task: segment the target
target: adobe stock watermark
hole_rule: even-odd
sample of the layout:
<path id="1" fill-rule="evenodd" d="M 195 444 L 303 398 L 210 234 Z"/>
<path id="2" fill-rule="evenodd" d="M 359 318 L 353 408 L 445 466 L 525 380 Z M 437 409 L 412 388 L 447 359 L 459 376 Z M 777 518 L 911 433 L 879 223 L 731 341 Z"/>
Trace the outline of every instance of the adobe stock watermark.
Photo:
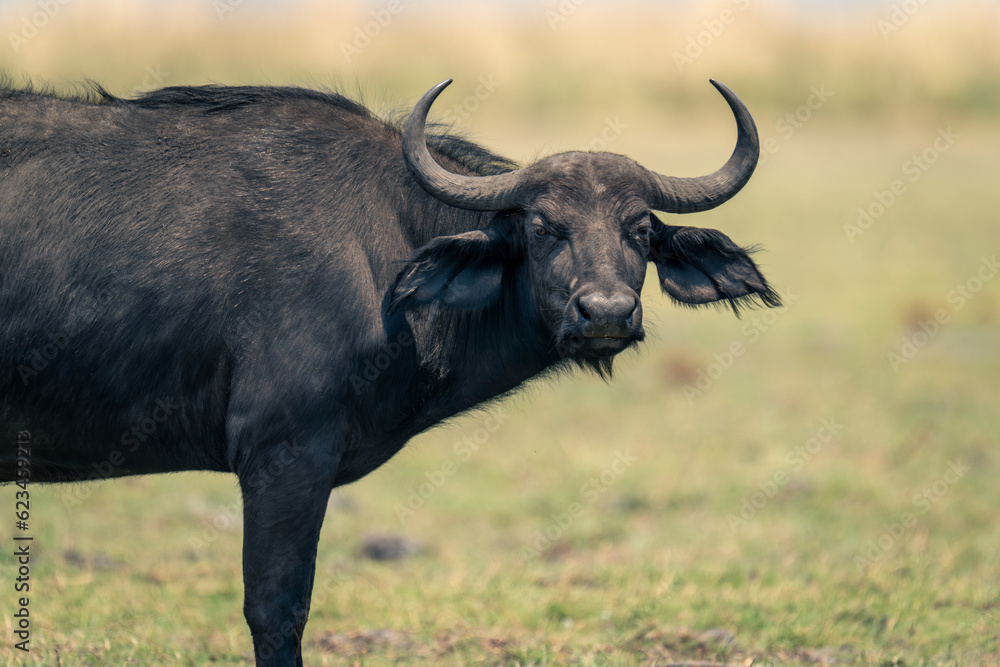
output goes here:
<path id="1" fill-rule="evenodd" d="M 748 9 L 751 4 L 751 0 L 730 0 L 736 9 L 724 8 L 716 17 L 702 21 L 703 29 L 693 35 L 688 36 L 683 51 L 673 51 L 672 58 L 679 72 L 683 72 L 685 67 L 693 63 L 705 53 L 724 33 L 729 26 L 736 22 L 739 13 Z"/>
<path id="2" fill-rule="evenodd" d="M 172 397 L 157 398 L 146 416 L 132 424 L 121 435 L 119 439 L 120 447 L 111 451 L 105 460 L 91 462 L 94 472 L 89 473 L 82 483 L 61 486 L 59 494 L 65 506 L 69 509 L 79 505 L 91 495 L 93 487 L 85 482 L 102 480 L 112 478 L 116 470 L 125 471 L 129 453 L 134 453 L 157 433 L 161 426 L 176 415 L 180 407 Z"/>
<path id="3" fill-rule="evenodd" d="M 672 576 L 664 576 L 653 590 L 652 594 L 636 610 L 637 613 L 649 616 L 656 612 L 660 605 L 661 600 L 664 594 L 668 592 L 673 585 L 675 578 Z"/>
<path id="4" fill-rule="evenodd" d="M 928 0 L 905 0 L 894 4 L 887 18 L 879 18 L 875 24 L 884 40 L 888 41 L 890 35 L 901 30 L 922 7 Z"/>
<path id="5" fill-rule="evenodd" d="M 299 456 L 306 452 L 306 446 L 294 439 L 284 440 L 277 444 L 276 454 L 271 458 L 266 467 L 257 469 L 255 473 L 250 477 L 246 485 L 247 490 L 251 488 L 258 492 L 264 490 L 280 478 L 285 470 L 296 463 Z"/>
<path id="6" fill-rule="evenodd" d="M 132 90 L 132 95 L 136 96 L 161 85 L 169 77 L 170 72 L 162 71 L 161 67 L 158 63 L 156 66 L 147 66 L 145 69 L 145 74 L 142 79 L 141 86 Z"/>
<path id="7" fill-rule="evenodd" d="M 911 184 L 917 183 L 923 176 L 956 142 L 961 136 L 949 126 L 938 128 L 936 137 L 923 151 L 914 154 L 901 165 L 902 176 L 907 178 L 895 178 L 885 190 L 874 190 L 873 199 L 867 206 L 858 207 L 855 224 L 846 223 L 842 226 L 849 243 L 853 244 L 856 238 L 867 232 L 908 190 L 907 181 Z"/>
<path id="8" fill-rule="evenodd" d="M 398 519 L 404 525 L 413 514 L 423 508 L 431 497 L 446 484 L 449 479 L 453 477 L 462 465 L 470 460 L 509 419 L 502 406 L 487 413 L 478 426 L 461 439 L 455 442 L 452 447 L 453 458 L 446 459 L 437 469 L 425 472 L 426 481 L 409 489 L 405 503 L 395 503 L 394 510 Z"/>
<path id="9" fill-rule="evenodd" d="M 236 530 L 242 525 L 242 503 L 234 501 L 220 506 L 219 510 L 210 517 L 203 520 L 200 533 L 190 538 L 190 545 L 195 554 L 199 554 L 212 543 L 224 532 Z"/>
<path id="10" fill-rule="evenodd" d="M 620 117 L 617 116 L 613 119 L 606 117 L 603 127 L 599 134 L 586 145 L 586 150 L 594 152 L 601 152 L 606 150 L 610 144 L 614 143 L 619 138 L 629 126 L 621 121 Z"/>
<path id="11" fill-rule="evenodd" d="M 560 0 L 555 9 L 549 9 L 545 11 L 545 16 L 551 30 L 556 30 L 560 24 L 565 22 L 584 4 L 589 0 Z"/>
<path id="12" fill-rule="evenodd" d="M 388 0 L 382 8 L 374 9 L 369 12 L 370 19 L 361 24 L 354 27 L 352 41 L 341 41 L 339 45 L 347 63 L 349 64 L 382 33 L 403 10 L 404 6 L 402 0 Z"/>
<path id="13" fill-rule="evenodd" d="M 943 308 L 937 310 L 931 319 L 920 321 L 916 329 L 906 336 L 902 337 L 898 348 L 887 353 L 887 360 L 893 372 L 898 372 L 899 368 L 913 360 L 920 351 L 926 347 L 931 341 L 951 319 L 952 315 L 960 310 L 983 289 L 984 285 L 995 277 L 1000 271 L 1000 264 L 995 253 L 990 257 L 983 256 L 977 272 L 964 282 L 956 285 L 946 294 L 946 301 L 954 306 L 950 310 Z"/>
<path id="14" fill-rule="evenodd" d="M 234 11 L 244 4 L 244 0 L 212 0 L 212 7 L 216 13 L 217 18 L 221 21 L 225 20 L 226 16 Z"/>
<path id="15" fill-rule="evenodd" d="M 787 452 L 785 459 L 785 466 L 775 471 L 770 477 L 758 482 L 756 491 L 750 495 L 741 499 L 739 510 L 727 516 L 730 528 L 734 534 L 749 523 L 791 479 L 794 474 L 799 472 L 843 429 L 843 425 L 837 422 L 835 417 L 828 417 L 821 420 L 821 424 L 816 433 L 800 446 Z"/>
<path id="16" fill-rule="evenodd" d="M 446 111 L 441 122 L 449 123 L 454 127 L 461 125 L 463 121 L 469 118 L 472 113 L 479 109 L 481 103 L 490 97 L 496 89 L 500 87 L 503 83 L 495 79 L 495 75 L 478 76 L 478 84 L 473 93 L 467 96 L 460 102 L 454 104 Z"/>
<path id="17" fill-rule="evenodd" d="M 16 32 L 12 31 L 8 32 L 8 38 L 15 55 L 22 48 L 44 28 L 71 0 L 36 0 L 35 4 L 38 9 L 29 14 L 22 16 L 20 30 Z"/>
<path id="18" fill-rule="evenodd" d="M 46 335 L 47 341 L 33 350 L 24 361 L 17 366 L 18 377 L 25 386 L 46 369 L 68 346 L 73 338 L 85 328 L 96 322 L 101 315 L 107 311 L 114 300 L 121 293 L 123 285 L 116 273 L 109 277 L 109 284 L 102 289 L 89 291 L 78 297 L 71 307 L 64 326 L 56 331 L 49 331 Z"/>
<path id="19" fill-rule="evenodd" d="M 26 653 L 30 652 L 31 631 L 33 623 L 30 608 L 31 586 L 31 554 L 30 549 L 35 537 L 30 533 L 31 509 L 30 505 L 31 463 L 31 432 L 18 430 L 15 434 L 17 472 L 15 484 L 15 502 L 13 514 L 15 519 L 13 540 L 15 544 L 13 553 L 17 567 L 17 575 L 12 586 L 17 609 L 12 615 L 10 626 L 14 635 L 19 640 L 13 644 L 15 648 Z"/>
<path id="20" fill-rule="evenodd" d="M 300 289 L 316 274 L 320 271 L 321 264 L 317 262 L 307 268 L 296 271 L 289 271 L 282 274 L 273 287 L 275 292 L 264 298 L 260 298 L 249 304 L 236 321 L 233 331 L 238 338 L 246 340 L 252 339 L 255 335 L 283 306 L 285 302 L 294 298 L 296 291 Z"/>
<path id="21" fill-rule="evenodd" d="M 779 134 L 785 141 L 789 140 L 810 121 L 819 110 L 834 96 L 834 92 L 828 89 L 826 84 L 810 85 L 809 94 L 804 103 L 792 111 L 787 113 L 775 123 L 775 128 Z M 782 146 L 779 140 L 773 137 L 769 137 L 761 141 L 760 165 L 765 164 L 771 155 L 778 153 Z"/>
<path id="22" fill-rule="evenodd" d="M 360 374 L 356 373 L 352 374 L 349 379 L 355 392 L 360 393 L 370 388 L 373 383 L 402 356 L 405 350 L 414 344 L 413 334 L 404 330 L 397 334 L 394 340 L 390 341 L 373 356 L 365 360 L 360 370 Z"/>
<path id="23" fill-rule="evenodd" d="M 755 313 L 740 329 L 743 338 L 732 341 L 728 347 L 721 352 L 716 352 L 712 354 L 713 361 L 698 370 L 693 383 L 685 383 L 682 388 L 683 394 L 692 406 L 695 399 L 703 395 L 729 370 L 734 366 L 735 362 L 747 352 L 748 346 L 757 342 L 779 319 L 786 308 L 799 300 L 800 296 L 793 294 L 790 289 L 776 291 L 785 307 L 778 309 L 771 309 Z"/>
<path id="24" fill-rule="evenodd" d="M 949 461 L 949 467 L 943 476 L 914 495 L 911 502 L 915 511 L 903 512 L 896 521 L 883 523 L 883 532 L 876 538 L 867 542 L 863 547 L 863 551 L 856 555 L 853 562 L 859 573 L 879 560 L 894 547 L 905 533 L 916 525 L 918 515 L 925 514 L 948 493 L 951 488 L 969 472 L 970 468 L 959 460 Z"/>
<path id="25" fill-rule="evenodd" d="M 536 531 L 532 545 L 521 548 L 525 562 L 530 562 L 546 553 L 564 534 L 577 518 L 583 515 L 587 505 L 592 505 L 631 468 L 639 459 L 626 451 L 615 450 L 615 460 L 597 476 L 590 479 L 582 485 L 579 492 L 582 502 L 572 502 L 564 512 L 551 514 L 551 522 L 545 527 Z"/>

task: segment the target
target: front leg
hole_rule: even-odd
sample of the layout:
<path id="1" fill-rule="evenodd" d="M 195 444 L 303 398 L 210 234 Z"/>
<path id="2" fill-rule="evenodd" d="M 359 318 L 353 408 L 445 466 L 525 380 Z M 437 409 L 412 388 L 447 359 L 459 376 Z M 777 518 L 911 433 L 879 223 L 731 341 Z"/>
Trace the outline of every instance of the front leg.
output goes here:
<path id="1" fill-rule="evenodd" d="M 314 438 L 293 442 L 282 442 L 248 458 L 238 472 L 244 503 L 244 529 L 243 568 L 245 595 L 244 614 L 252 634 L 256 666 L 281 667 L 302 666 L 301 641 L 309 610 L 319 535 L 332 486 L 337 460 L 334 445 L 329 438 Z"/>

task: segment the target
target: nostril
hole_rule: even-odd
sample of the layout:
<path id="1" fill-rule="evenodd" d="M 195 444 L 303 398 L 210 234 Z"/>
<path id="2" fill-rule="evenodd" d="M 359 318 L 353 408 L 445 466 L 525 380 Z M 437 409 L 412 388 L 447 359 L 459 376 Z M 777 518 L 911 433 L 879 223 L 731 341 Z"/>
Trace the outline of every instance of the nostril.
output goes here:
<path id="1" fill-rule="evenodd" d="M 639 301 L 633 297 L 633 304 L 627 318 L 627 324 L 631 327 L 633 324 L 633 319 L 637 310 L 638 310 Z"/>
<path id="2" fill-rule="evenodd" d="M 590 312 L 583 303 L 583 299 L 578 300 L 576 305 L 581 317 L 585 320 L 589 321 L 591 318 Z"/>

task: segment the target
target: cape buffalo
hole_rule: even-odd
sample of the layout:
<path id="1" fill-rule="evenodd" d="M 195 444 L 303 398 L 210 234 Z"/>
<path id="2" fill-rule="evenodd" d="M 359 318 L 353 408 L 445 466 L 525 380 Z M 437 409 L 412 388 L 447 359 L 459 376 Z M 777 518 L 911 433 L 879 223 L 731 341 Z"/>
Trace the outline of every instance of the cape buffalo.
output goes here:
<path id="1" fill-rule="evenodd" d="M 428 110 L 450 79 L 425 93 L 402 127 L 337 94 L 282 87 L 171 87 L 123 100 L 100 89 L 71 99 L 28 89 L 0 90 L 0 481 L 53 482 L 187 470 L 222 471 L 237 474 L 243 498 L 245 611 L 258 665 L 301 665 L 300 644 L 308 613 L 320 527 L 332 488 L 358 480 L 385 462 L 416 434 L 555 368 L 576 364 L 607 376 L 615 355 L 644 339 L 640 293 L 648 261 L 655 264 L 663 291 L 680 304 L 779 305 L 779 299 L 744 250 L 719 231 L 667 225 L 651 212 L 689 213 L 713 209 L 737 193 L 751 177 L 759 154 L 756 128 L 744 104 L 727 88 L 714 82 L 735 115 L 739 139 L 730 160 L 715 173 L 697 178 L 664 177 L 623 156 L 604 152 L 567 152 L 522 167 L 446 131 L 424 132 Z M 371 374 L 371 361 L 388 350 L 393 358 Z"/>

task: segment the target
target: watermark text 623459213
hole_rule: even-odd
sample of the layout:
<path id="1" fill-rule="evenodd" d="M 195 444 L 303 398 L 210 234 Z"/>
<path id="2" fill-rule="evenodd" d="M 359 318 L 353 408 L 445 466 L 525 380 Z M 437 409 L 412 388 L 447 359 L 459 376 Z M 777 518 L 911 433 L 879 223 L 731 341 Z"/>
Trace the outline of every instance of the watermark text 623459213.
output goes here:
<path id="1" fill-rule="evenodd" d="M 16 649 L 26 652 L 30 651 L 31 620 L 29 608 L 30 602 L 30 565 L 31 553 L 30 549 L 33 538 L 29 533 L 30 523 L 30 494 L 29 485 L 31 477 L 31 434 L 26 431 L 21 431 L 16 434 L 17 456 L 17 474 L 14 515 L 15 515 L 14 552 L 17 575 L 14 579 L 13 587 L 16 610 L 13 615 L 12 623 Z"/>

